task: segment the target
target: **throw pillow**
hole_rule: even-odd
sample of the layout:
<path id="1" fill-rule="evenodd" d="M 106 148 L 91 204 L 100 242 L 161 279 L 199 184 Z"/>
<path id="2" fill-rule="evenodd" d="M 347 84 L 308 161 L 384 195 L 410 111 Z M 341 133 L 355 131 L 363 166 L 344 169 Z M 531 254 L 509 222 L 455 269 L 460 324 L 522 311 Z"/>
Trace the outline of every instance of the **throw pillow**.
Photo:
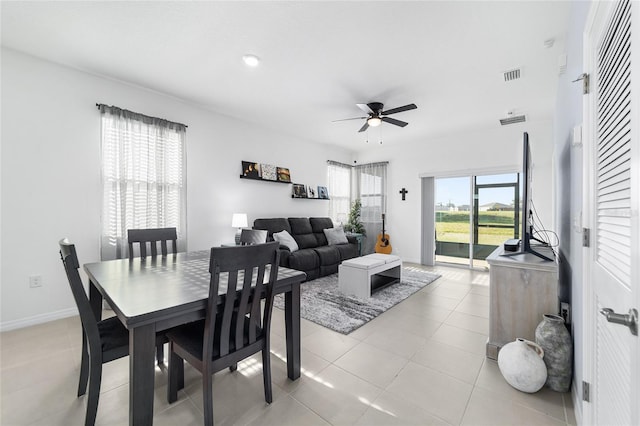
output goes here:
<path id="1" fill-rule="evenodd" d="M 327 239 L 328 245 L 344 244 L 349 242 L 347 238 L 342 227 L 337 227 L 333 228 L 322 229 Z"/>
<path id="2" fill-rule="evenodd" d="M 273 239 L 283 245 L 289 248 L 290 252 L 293 252 L 299 249 L 298 245 L 292 236 L 285 230 L 277 233 L 273 233 Z"/>

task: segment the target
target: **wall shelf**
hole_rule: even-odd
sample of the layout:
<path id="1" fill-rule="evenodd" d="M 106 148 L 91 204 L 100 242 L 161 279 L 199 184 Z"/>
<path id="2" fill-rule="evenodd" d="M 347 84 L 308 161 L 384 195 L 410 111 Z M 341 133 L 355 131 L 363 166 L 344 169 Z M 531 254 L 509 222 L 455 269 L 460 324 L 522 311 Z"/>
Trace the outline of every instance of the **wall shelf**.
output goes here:
<path id="1" fill-rule="evenodd" d="M 242 175 L 239 175 L 241 179 L 253 180 L 258 181 L 268 182 L 275 183 L 287 184 L 291 184 L 291 182 L 281 181 L 275 180 L 263 179 L 259 177 L 255 178 L 256 177 L 250 177 Z"/>
<path id="2" fill-rule="evenodd" d="M 328 198 L 319 198 L 301 197 L 296 197 L 293 195 L 291 195 L 291 198 L 303 200 L 322 200 L 327 201 L 330 199 Z"/>

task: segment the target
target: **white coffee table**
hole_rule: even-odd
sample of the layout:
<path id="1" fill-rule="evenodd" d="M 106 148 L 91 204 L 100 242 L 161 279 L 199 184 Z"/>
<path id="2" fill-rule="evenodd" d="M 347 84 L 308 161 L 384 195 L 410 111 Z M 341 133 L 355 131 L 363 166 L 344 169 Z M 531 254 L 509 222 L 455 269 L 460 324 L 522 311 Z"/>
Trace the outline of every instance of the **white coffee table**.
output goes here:
<path id="1" fill-rule="evenodd" d="M 376 253 L 343 261 L 339 268 L 339 291 L 345 294 L 354 295 L 359 298 L 365 299 L 370 297 L 373 291 L 394 283 L 400 282 L 402 278 L 402 262 L 399 256 Z"/>

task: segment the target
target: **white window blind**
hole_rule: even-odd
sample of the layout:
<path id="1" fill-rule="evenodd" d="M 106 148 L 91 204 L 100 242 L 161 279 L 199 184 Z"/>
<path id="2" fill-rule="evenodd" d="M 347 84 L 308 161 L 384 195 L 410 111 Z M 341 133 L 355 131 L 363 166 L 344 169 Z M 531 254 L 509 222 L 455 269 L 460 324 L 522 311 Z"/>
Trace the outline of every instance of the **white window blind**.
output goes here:
<path id="1" fill-rule="evenodd" d="M 631 17 L 631 5 L 627 0 L 619 3 L 613 16 L 609 31 L 603 39 L 598 49 L 597 61 L 598 73 L 597 127 L 596 190 L 596 245 L 597 261 L 607 270 L 628 287 L 630 283 L 631 269 L 631 152 Z"/>
<path id="2" fill-rule="evenodd" d="M 127 229 L 176 227 L 178 236 L 178 250 L 186 249 L 186 218 L 185 151 L 186 125 L 151 117 L 114 107 L 99 105 L 101 116 L 101 140 L 103 197 L 101 243 L 101 258 L 105 260 L 127 257 Z"/>
<path id="3" fill-rule="evenodd" d="M 329 204 L 329 213 L 330 217 L 336 224 L 340 223 L 345 224 L 347 220 L 351 202 L 351 166 L 332 161 L 328 161 L 328 167 L 327 172 L 330 197 Z"/>

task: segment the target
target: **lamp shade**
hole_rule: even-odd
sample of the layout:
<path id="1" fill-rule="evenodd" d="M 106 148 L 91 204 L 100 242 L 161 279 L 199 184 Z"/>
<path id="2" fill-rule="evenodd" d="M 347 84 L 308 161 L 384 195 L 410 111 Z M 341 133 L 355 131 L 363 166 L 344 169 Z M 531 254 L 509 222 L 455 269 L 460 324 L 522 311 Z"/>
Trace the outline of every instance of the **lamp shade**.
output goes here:
<path id="1" fill-rule="evenodd" d="M 248 214 L 242 213 L 234 213 L 232 219 L 232 227 L 239 228 L 246 227 L 248 226 L 247 215 Z"/>
<path id="2" fill-rule="evenodd" d="M 369 126 L 376 127 L 380 125 L 382 121 L 381 118 L 376 117 L 372 117 L 367 120 L 367 124 L 368 122 Z"/>

